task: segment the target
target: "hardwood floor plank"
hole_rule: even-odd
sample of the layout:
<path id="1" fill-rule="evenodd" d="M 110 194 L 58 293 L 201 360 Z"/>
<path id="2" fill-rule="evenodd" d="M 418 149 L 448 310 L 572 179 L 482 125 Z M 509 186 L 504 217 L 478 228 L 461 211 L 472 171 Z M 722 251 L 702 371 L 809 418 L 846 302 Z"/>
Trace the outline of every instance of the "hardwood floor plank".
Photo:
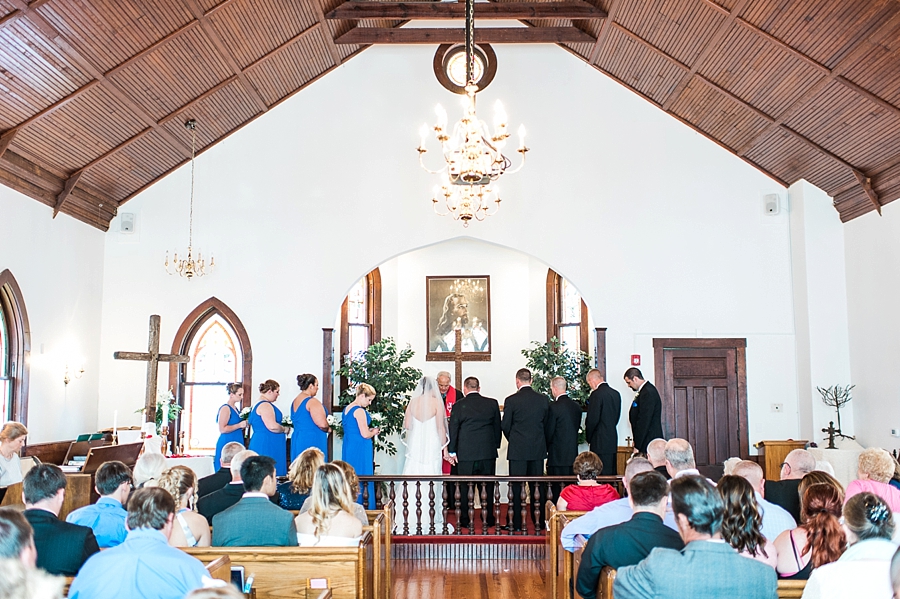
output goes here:
<path id="1" fill-rule="evenodd" d="M 452 599 L 543 599 L 545 592 L 544 582 L 545 576 L 543 561 L 530 559 L 510 560 L 394 560 L 393 565 L 393 599 L 447 598 Z"/>

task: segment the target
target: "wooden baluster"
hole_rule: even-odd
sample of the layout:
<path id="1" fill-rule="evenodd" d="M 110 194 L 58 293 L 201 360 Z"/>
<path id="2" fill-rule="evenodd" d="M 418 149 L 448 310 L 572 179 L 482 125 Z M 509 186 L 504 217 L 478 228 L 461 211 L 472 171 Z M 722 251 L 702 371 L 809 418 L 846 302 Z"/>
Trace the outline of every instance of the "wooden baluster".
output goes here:
<path id="1" fill-rule="evenodd" d="M 449 534 L 448 521 L 447 523 L 448 511 L 448 493 L 446 484 L 441 484 L 442 513 L 443 521 L 443 527 L 442 534 L 446 535 Z"/>
<path id="2" fill-rule="evenodd" d="M 422 535 L 422 525 L 421 521 L 422 513 L 421 498 L 422 500 L 421 485 L 421 481 L 416 480 L 416 516 L 417 520 L 416 525 L 416 534 L 420 536 Z"/>
<path id="3" fill-rule="evenodd" d="M 474 535 L 475 528 L 474 517 L 475 514 L 474 509 L 474 483 L 468 480 L 467 485 L 468 510 L 469 534 Z"/>
<path id="4" fill-rule="evenodd" d="M 500 513 L 500 489 L 499 491 L 500 483 L 495 481 L 494 488 L 494 505 L 495 535 L 501 534 Z"/>
<path id="5" fill-rule="evenodd" d="M 532 508 L 534 519 L 535 534 L 538 535 L 541 533 L 540 526 L 541 521 L 540 512 L 542 508 L 540 500 L 542 496 L 541 489 L 543 485 L 539 479 L 537 479 L 530 484 L 530 489 L 529 498 L 532 502 Z"/>
<path id="6" fill-rule="evenodd" d="M 408 483 L 404 479 L 403 484 L 402 502 L 403 508 L 402 512 L 404 521 L 403 532 L 404 535 L 409 535 L 409 529 L 408 520 L 409 516 L 408 503 Z"/>
<path id="7" fill-rule="evenodd" d="M 429 518 L 430 522 L 429 527 L 429 534 L 433 535 L 436 534 L 435 525 L 435 513 L 436 515 L 434 499 L 435 501 L 434 482 L 432 479 L 429 483 L 429 492 L 428 496 L 429 502 Z"/>
<path id="8" fill-rule="evenodd" d="M 488 516 L 487 505 L 486 488 L 486 484 L 482 484 L 480 487 L 481 515 L 482 534 L 487 534 L 487 524 Z"/>
<path id="9" fill-rule="evenodd" d="M 392 520 L 395 520 L 397 512 L 395 486 L 395 481 L 391 480 L 389 488 L 389 497 L 392 504 L 393 513 L 391 516 Z M 392 534 L 393 531 L 387 531 L 387 534 Z"/>
<path id="10" fill-rule="evenodd" d="M 382 495 L 381 482 L 376 482 L 374 486 L 375 496 L 375 509 L 377 510 L 382 509 L 383 505 Z"/>
<path id="11" fill-rule="evenodd" d="M 362 482 L 362 504 L 367 510 L 369 503 L 368 504 L 369 497 L 369 484 L 366 482 Z"/>
<path id="12" fill-rule="evenodd" d="M 461 528 L 462 528 L 460 524 L 462 515 L 461 510 L 461 492 L 460 485 L 457 483 L 454 488 L 455 509 L 455 513 L 457 525 L 456 527 L 455 534 L 461 534 Z"/>
<path id="13" fill-rule="evenodd" d="M 512 529 L 512 512 L 514 503 L 513 502 L 513 486 L 510 482 L 508 484 L 507 498 L 508 500 L 507 507 L 508 505 L 506 520 L 505 524 L 507 529 L 511 529 L 509 534 L 512 534 L 511 527 Z"/>
<path id="14" fill-rule="evenodd" d="M 526 489 L 527 485 L 524 481 L 520 486 L 520 503 L 521 507 L 520 511 L 521 515 L 521 527 L 524 535 L 527 530 L 527 516 L 528 510 Z"/>

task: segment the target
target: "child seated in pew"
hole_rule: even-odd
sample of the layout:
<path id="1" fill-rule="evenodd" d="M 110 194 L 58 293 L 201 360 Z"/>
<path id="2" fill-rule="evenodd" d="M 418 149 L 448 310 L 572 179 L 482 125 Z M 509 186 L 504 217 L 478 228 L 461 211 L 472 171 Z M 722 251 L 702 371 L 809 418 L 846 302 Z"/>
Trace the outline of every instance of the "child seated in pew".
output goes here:
<path id="1" fill-rule="evenodd" d="M 579 454 L 574 461 L 573 469 L 578 479 L 578 483 L 574 485 L 568 485 L 561 492 L 557 504 L 557 510 L 588 511 L 620 498 L 619 493 L 611 485 L 597 483 L 596 478 L 602 473 L 603 463 L 597 454 L 587 451 Z"/>
<path id="2" fill-rule="evenodd" d="M 324 464 L 316 472 L 310 497 L 311 505 L 309 510 L 297 516 L 296 523 L 298 541 L 300 546 L 348 546 L 357 545 L 362 534 L 362 523 L 353 515 L 354 496 L 341 468 L 334 464 Z"/>
<path id="3" fill-rule="evenodd" d="M 351 490 L 351 496 L 356 496 L 357 492 L 354 490 L 359 488 L 359 481 L 355 470 L 351 464 L 341 460 L 334 460 L 331 463 L 341 468 L 345 477 L 347 483 Z M 365 507 L 358 503 L 353 503 L 353 515 L 365 526 L 369 524 L 366 512 Z M 299 512 L 301 514 L 307 512 L 313 503 L 310 496 L 304 502 Z"/>

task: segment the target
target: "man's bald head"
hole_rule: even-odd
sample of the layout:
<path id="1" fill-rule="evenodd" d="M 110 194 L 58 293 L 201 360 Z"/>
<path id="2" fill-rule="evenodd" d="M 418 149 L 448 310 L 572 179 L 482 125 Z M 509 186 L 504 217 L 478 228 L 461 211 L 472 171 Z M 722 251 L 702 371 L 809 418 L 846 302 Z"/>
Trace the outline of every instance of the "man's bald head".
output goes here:
<path id="1" fill-rule="evenodd" d="M 628 489 L 632 478 L 639 473 L 653 471 L 654 469 L 649 460 L 640 457 L 636 457 L 629 460 L 626 465 L 623 481 L 625 488 Z"/>
<path id="2" fill-rule="evenodd" d="M 781 480 L 787 480 L 802 479 L 804 475 L 816 470 L 816 461 L 813 455 L 809 451 L 802 449 L 796 449 L 787 454 L 781 473 Z"/>
<path id="3" fill-rule="evenodd" d="M 666 465 L 669 475 L 674 478 L 676 474 L 684 470 L 695 469 L 696 467 L 693 450 L 690 444 L 685 439 L 675 438 L 667 442 L 665 448 Z"/>
<path id="4" fill-rule="evenodd" d="M 654 467 L 654 468 L 665 465 L 666 459 L 665 452 L 667 443 L 665 439 L 658 438 L 653 440 L 648 444 L 647 451 L 648 458 Z"/>
<path id="5" fill-rule="evenodd" d="M 764 492 L 764 476 L 762 468 L 758 463 L 748 460 L 740 460 L 735 466 L 733 470 L 733 474 L 741 477 L 748 481 L 755 491 L 761 494 Z"/>

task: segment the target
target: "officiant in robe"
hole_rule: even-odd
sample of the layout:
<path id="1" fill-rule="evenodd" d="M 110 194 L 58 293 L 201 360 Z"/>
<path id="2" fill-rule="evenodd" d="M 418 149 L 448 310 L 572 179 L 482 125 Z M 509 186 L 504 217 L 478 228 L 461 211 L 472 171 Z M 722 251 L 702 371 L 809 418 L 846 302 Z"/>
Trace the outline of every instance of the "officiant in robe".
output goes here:
<path id="1" fill-rule="evenodd" d="M 437 374 L 436 379 L 441 397 L 444 403 L 446 416 L 449 420 L 454 403 L 463 396 L 451 384 L 451 377 L 449 372 L 442 371 Z M 445 483 L 445 487 L 447 491 L 448 503 L 448 509 L 455 509 L 455 483 Z M 458 469 L 456 465 L 452 465 L 449 461 L 444 460 L 442 464 L 442 473 L 445 475 L 458 475 Z"/>
<path id="2" fill-rule="evenodd" d="M 464 382 L 465 397 L 455 403 L 452 410 L 449 425 L 449 452 L 452 460 L 457 463 L 459 475 L 487 475 L 492 476 L 496 474 L 497 451 L 501 443 L 501 421 L 499 405 L 496 399 L 485 397 L 480 394 L 480 383 L 476 377 L 467 377 Z M 486 501 L 484 507 L 487 511 L 486 525 L 490 527 L 496 525 L 493 510 L 494 496 L 493 483 L 485 483 Z M 460 506 L 461 512 L 459 526 L 468 528 L 471 524 L 468 519 L 468 489 L 460 488 Z"/>

